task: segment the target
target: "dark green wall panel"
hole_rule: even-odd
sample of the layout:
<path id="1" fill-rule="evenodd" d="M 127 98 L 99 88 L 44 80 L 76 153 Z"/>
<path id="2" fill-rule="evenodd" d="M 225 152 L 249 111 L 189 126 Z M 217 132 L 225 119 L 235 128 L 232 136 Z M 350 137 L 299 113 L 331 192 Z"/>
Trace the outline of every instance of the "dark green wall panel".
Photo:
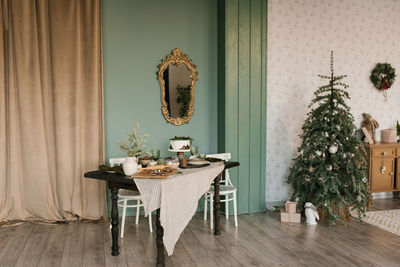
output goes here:
<path id="1" fill-rule="evenodd" d="M 233 159 L 239 161 L 242 166 L 231 172 L 232 181 L 238 188 L 238 212 L 252 212 L 265 209 L 265 152 L 266 138 L 265 134 L 266 90 L 266 40 L 267 26 L 266 22 L 267 8 L 267 0 L 224 0 L 223 4 L 225 8 L 223 11 L 225 35 L 223 44 L 219 39 L 219 53 L 225 54 L 224 63 L 224 83 L 220 83 L 219 90 L 223 90 L 225 106 L 218 108 L 223 109 L 224 117 L 220 116 L 219 125 L 225 125 L 224 136 L 223 144 L 219 144 L 219 149 L 232 153 Z M 221 16 L 222 8 L 218 14 Z M 221 84 L 225 86 L 222 89 Z"/>

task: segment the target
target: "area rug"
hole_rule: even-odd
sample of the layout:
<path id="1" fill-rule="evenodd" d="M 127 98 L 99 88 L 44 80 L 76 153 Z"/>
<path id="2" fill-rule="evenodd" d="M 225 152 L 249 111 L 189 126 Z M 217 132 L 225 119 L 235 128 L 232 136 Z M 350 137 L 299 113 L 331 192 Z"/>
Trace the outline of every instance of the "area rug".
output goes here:
<path id="1" fill-rule="evenodd" d="M 366 217 L 363 217 L 362 220 L 368 223 L 395 234 L 400 236 L 400 209 L 397 209 L 393 210 L 371 211 L 366 213 Z"/>

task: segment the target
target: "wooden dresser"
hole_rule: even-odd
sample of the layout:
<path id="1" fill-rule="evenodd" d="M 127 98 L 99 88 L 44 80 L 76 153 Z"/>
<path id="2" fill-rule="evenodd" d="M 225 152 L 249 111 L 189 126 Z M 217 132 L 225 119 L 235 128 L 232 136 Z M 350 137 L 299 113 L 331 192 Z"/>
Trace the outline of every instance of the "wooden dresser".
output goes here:
<path id="1" fill-rule="evenodd" d="M 368 167 L 369 187 L 370 186 L 369 190 L 371 193 L 380 192 L 394 192 L 394 197 L 397 198 L 398 193 L 400 190 L 400 144 L 396 143 L 375 143 L 377 144 L 368 145 L 366 146 Z"/>

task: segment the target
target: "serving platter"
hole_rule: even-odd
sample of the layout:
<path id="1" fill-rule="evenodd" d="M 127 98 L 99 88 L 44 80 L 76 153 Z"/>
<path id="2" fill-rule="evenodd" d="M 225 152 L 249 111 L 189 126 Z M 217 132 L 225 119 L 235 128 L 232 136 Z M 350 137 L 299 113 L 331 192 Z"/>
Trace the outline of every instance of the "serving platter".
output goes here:
<path id="1" fill-rule="evenodd" d="M 140 170 L 132 175 L 131 176 L 132 178 L 149 179 L 164 179 L 169 177 L 174 174 L 178 171 L 178 169 L 165 166 L 155 165 L 157 166 L 148 166 L 150 167 L 140 169 Z"/>

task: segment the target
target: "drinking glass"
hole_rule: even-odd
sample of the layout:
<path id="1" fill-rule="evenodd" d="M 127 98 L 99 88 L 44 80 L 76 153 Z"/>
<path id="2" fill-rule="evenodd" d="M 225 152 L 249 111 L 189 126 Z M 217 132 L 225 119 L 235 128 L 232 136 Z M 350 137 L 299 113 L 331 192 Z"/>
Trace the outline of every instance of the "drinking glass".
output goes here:
<path id="1" fill-rule="evenodd" d="M 190 146 L 190 152 L 192 156 L 197 155 L 198 149 L 198 147 L 196 146 L 192 146 L 194 145 Z"/>
<path id="2" fill-rule="evenodd" d="M 159 159 L 160 155 L 160 151 L 159 149 L 155 149 L 151 151 L 153 160 L 157 161 Z"/>
<path id="3" fill-rule="evenodd" d="M 157 160 L 157 165 L 165 165 L 166 163 L 165 159 L 161 158 Z"/>

